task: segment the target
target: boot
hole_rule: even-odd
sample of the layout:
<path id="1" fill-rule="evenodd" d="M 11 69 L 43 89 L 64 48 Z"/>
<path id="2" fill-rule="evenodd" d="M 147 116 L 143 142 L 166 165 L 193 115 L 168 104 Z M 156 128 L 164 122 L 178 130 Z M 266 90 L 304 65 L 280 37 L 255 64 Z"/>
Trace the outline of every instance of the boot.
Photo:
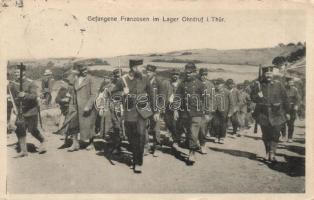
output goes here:
<path id="1" fill-rule="evenodd" d="M 207 150 L 205 144 L 203 145 L 201 145 L 200 150 L 201 154 L 207 154 Z"/>
<path id="2" fill-rule="evenodd" d="M 85 149 L 88 151 L 95 150 L 94 144 L 92 143 L 90 143 Z"/>
<path id="3" fill-rule="evenodd" d="M 46 147 L 46 140 L 44 140 L 41 144 L 39 148 L 38 149 L 39 154 L 42 154 L 47 152 Z"/>
<path id="4" fill-rule="evenodd" d="M 142 173 L 142 166 L 140 165 L 135 164 L 134 167 L 133 171 L 134 169 L 134 173 Z"/>
<path id="5" fill-rule="evenodd" d="M 69 152 L 78 151 L 79 150 L 79 146 L 78 135 L 76 134 L 74 134 L 72 138 L 73 142 L 72 145 L 68 150 Z"/>
<path id="6" fill-rule="evenodd" d="M 93 144 L 94 138 L 91 138 L 89 141 L 89 143 L 87 147 L 85 149 L 88 151 L 95 150 L 94 143 Z"/>
<path id="7" fill-rule="evenodd" d="M 276 156 L 276 152 L 278 143 L 273 141 L 271 141 L 270 146 L 271 150 L 270 151 L 270 161 L 273 162 L 277 162 Z"/>
<path id="8" fill-rule="evenodd" d="M 270 145 L 270 142 L 265 140 L 263 140 L 263 141 L 265 148 L 266 153 L 265 160 L 269 160 Z"/>
<path id="9" fill-rule="evenodd" d="M 19 155 L 19 157 L 23 157 L 28 156 L 27 148 L 26 137 L 25 135 L 24 137 L 20 137 L 18 140 L 20 147 L 21 151 Z"/>
<path id="10" fill-rule="evenodd" d="M 195 158 L 195 151 L 194 150 L 190 150 L 189 157 L 190 158 L 188 158 L 191 163 L 195 163 L 196 159 Z"/>
<path id="11" fill-rule="evenodd" d="M 160 144 L 154 144 L 153 151 L 153 157 L 159 157 L 160 155 L 160 150 L 162 149 L 162 145 Z"/>

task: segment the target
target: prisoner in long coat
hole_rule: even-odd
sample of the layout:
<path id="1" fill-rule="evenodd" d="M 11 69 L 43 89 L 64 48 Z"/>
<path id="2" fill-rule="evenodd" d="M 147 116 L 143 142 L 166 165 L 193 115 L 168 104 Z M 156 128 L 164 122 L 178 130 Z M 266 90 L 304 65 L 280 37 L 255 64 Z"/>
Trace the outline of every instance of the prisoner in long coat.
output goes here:
<path id="1" fill-rule="evenodd" d="M 76 97 L 78 106 L 79 125 L 80 133 L 80 140 L 84 140 L 83 141 L 87 140 L 92 139 L 95 134 L 95 130 L 96 112 L 94 105 L 94 101 L 96 97 L 97 89 L 93 83 L 93 79 L 90 75 L 86 75 L 85 77 L 80 76 L 76 79 L 75 84 Z M 82 70 L 87 70 L 84 66 Z"/>

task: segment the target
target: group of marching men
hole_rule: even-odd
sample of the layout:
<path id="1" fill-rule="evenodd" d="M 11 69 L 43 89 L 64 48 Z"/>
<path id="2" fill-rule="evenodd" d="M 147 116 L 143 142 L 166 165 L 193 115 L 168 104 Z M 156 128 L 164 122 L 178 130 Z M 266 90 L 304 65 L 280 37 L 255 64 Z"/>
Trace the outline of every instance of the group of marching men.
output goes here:
<path id="1" fill-rule="evenodd" d="M 300 100 L 300 96 L 291 78 L 286 86 L 273 78 L 273 66 L 260 67 L 261 74 L 258 79 L 250 83 L 245 82 L 237 86 L 231 78 L 226 81 L 220 78 L 210 81 L 208 77 L 209 73 L 206 68 L 197 69 L 195 63 L 186 63 L 183 73 L 173 68 L 170 80 L 156 75 L 156 66 L 150 65 L 144 65 L 143 60 L 129 60 L 129 73 L 123 74 L 120 68 L 114 70 L 109 78 L 105 77 L 100 87 L 96 86 L 93 78 L 89 76 L 86 66 L 76 63 L 71 71 L 64 80 L 68 85 L 60 89 L 55 100 L 58 104 L 65 119 L 57 133 L 64 132 L 67 136 L 71 136 L 73 142 L 67 151 L 71 152 L 83 149 L 90 150 L 94 148 L 93 141 L 97 132 L 102 134 L 105 139 L 111 142 L 112 153 L 120 153 L 122 140 L 127 140 L 132 154 L 132 160 L 131 167 L 135 173 L 141 173 L 144 155 L 149 152 L 156 158 L 161 151 L 163 143 L 160 133 L 161 121 L 162 119 L 171 135 L 173 151 L 177 151 L 181 147 L 190 149 L 187 161 L 190 165 L 196 162 L 195 153 L 207 154 L 205 142 L 212 139 L 216 143 L 223 144 L 230 120 L 233 129 L 232 135 L 242 136 L 239 134 L 252 123 L 251 117 L 260 125 L 262 133 L 262 139 L 265 145 L 267 161 L 276 162 L 275 154 L 281 133 L 287 123 L 289 140 L 291 142 L 296 114 Z M 38 97 L 35 83 L 25 77 L 25 73 L 20 66 L 16 73 L 16 80 L 20 82 L 19 84 L 13 81 L 9 82 L 9 92 L 21 117 L 17 117 L 16 132 L 21 151 L 19 156 L 27 156 L 26 139 L 26 131 L 30 132 L 40 142 L 39 153 L 46 153 L 46 140 L 37 127 L 38 123 Z M 149 146 L 149 136 L 152 136 L 153 143 Z"/>

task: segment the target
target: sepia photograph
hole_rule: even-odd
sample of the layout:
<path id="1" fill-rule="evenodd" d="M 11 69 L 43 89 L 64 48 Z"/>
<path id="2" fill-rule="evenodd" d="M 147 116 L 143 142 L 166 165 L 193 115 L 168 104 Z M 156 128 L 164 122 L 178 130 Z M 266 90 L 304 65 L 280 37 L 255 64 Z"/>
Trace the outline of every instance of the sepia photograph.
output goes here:
<path id="1" fill-rule="evenodd" d="M 197 7 L 194 1 L 175 1 L 169 4 L 169 8 L 162 11 L 161 7 L 136 10 L 136 4 L 132 3 L 128 6 L 116 8 L 121 2 L 109 1 L 96 8 L 96 4 L 85 1 L 24 1 L 2 0 L 0 14 L 12 21 L 2 21 L 1 26 L 15 31 L 0 37 L 12 50 L 4 49 L 6 81 L 2 80 L 2 86 L 6 85 L 6 123 L 5 144 L 6 158 L 6 194 L 174 194 L 247 194 L 252 193 L 305 194 L 308 179 L 306 145 L 310 142 L 307 138 L 307 101 L 307 71 L 308 65 L 307 44 L 308 17 L 306 8 L 290 9 L 213 10 Z M 173 6 L 184 2 L 188 5 L 180 9 Z M 21 48 L 10 44 L 10 40 L 21 44 Z"/>

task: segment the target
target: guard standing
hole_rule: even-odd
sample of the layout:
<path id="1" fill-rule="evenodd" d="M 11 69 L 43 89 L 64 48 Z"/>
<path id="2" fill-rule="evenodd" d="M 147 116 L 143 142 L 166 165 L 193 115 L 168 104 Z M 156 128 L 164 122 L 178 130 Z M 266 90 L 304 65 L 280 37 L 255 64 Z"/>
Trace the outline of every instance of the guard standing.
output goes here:
<path id="1" fill-rule="evenodd" d="M 261 67 L 261 73 L 260 80 L 255 83 L 252 89 L 251 95 L 252 101 L 256 102 L 256 106 L 253 115 L 256 121 L 261 127 L 262 133 L 262 137 L 265 147 L 266 153 L 266 157 L 269 161 L 274 162 L 276 161 L 276 151 L 280 135 L 280 131 L 283 123 L 290 119 L 290 115 L 288 114 L 289 108 L 288 100 L 286 91 L 283 85 L 278 81 L 273 80 L 273 66 L 267 66 L 265 67 Z"/>

